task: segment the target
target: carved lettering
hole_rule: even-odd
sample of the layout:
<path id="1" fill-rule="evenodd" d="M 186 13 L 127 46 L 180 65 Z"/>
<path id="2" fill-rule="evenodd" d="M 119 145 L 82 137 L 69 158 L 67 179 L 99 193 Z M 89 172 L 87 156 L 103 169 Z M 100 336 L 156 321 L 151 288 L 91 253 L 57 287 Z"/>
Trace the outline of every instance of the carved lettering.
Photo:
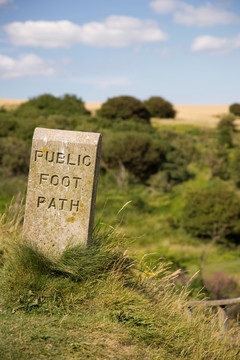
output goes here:
<path id="1" fill-rule="evenodd" d="M 49 174 L 47 174 L 41 173 L 40 176 L 40 184 L 42 184 L 42 181 L 47 181 L 47 177 L 49 177 Z"/>
<path id="2" fill-rule="evenodd" d="M 63 176 L 63 177 L 56 174 L 53 174 L 50 178 L 50 174 L 42 173 L 41 173 L 39 177 L 39 184 L 42 184 L 47 183 L 47 184 L 55 186 L 62 185 L 67 188 L 68 187 L 72 185 L 75 189 L 78 188 L 79 184 L 79 182 L 82 178 L 81 177 L 73 176 L 72 178 L 67 175 Z"/>
<path id="3" fill-rule="evenodd" d="M 59 202 L 61 201 L 61 205 L 60 210 L 63 210 L 64 206 L 64 203 L 68 200 L 66 199 L 61 199 L 60 197 Z"/>
<path id="4" fill-rule="evenodd" d="M 37 207 L 43 207 L 46 209 L 50 209 L 52 208 L 56 210 L 61 210 L 78 212 L 79 208 L 79 206 L 82 206 L 82 204 L 80 204 L 80 200 L 72 200 L 74 199 L 69 200 L 65 198 L 55 198 L 53 197 L 49 199 L 46 199 L 46 198 L 42 196 L 38 196 L 37 201 Z"/>
<path id="5" fill-rule="evenodd" d="M 36 161 L 38 157 L 43 157 L 43 151 L 36 150 L 35 153 L 34 161 L 35 160 Z"/>
<path id="6" fill-rule="evenodd" d="M 83 164 L 87 166 L 90 166 L 91 164 L 90 158 L 91 159 L 89 155 L 87 155 L 83 157 Z"/>
<path id="7" fill-rule="evenodd" d="M 57 175 L 53 175 L 51 178 L 50 183 L 55 186 L 57 186 L 59 183 L 59 176 Z"/>
<path id="8" fill-rule="evenodd" d="M 62 185 L 66 187 L 69 187 L 70 183 L 70 177 L 68 176 L 64 176 L 62 179 Z M 74 177 L 73 178 L 74 180 Z"/>
<path id="9" fill-rule="evenodd" d="M 73 177 L 74 180 L 76 180 L 75 183 L 75 188 L 79 187 L 78 186 L 78 180 L 82 180 L 81 179 L 80 177 Z"/>
<path id="10" fill-rule="evenodd" d="M 73 154 L 68 154 L 67 160 L 67 164 L 70 165 L 76 165 L 76 163 L 74 162 L 70 162 L 71 158 L 71 155 Z"/>
<path id="11" fill-rule="evenodd" d="M 45 199 L 46 201 L 45 197 L 39 196 L 38 195 L 37 203 L 37 207 L 39 207 L 39 205 L 45 203 Z"/>
<path id="12" fill-rule="evenodd" d="M 52 208 L 56 209 L 55 198 L 52 198 L 49 204 L 48 208 L 54 207 Z"/>
<path id="13" fill-rule="evenodd" d="M 77 201 L 74 205 L 74 200 L 71 200 L 70 211 L 72 211 L 74 206 L 75 208 L 76 206 L 76 210 L 74 211 L 78 212 L 79 204 L 79 200 L 77 200 Z"/>
<path id="14" fill-rule="evenodd" d="M 57 155 L 56 163 L 64 163 L 65 155 L 62 153 L 58 152 Z"/>
<path id="15" fill-rule="evenodd" d="M 35 150 L 34 157 L 34 161 L 40 160 L 41 159 L 46 161 L 50 163 L 63 164 L 75 166 L 77 165 L 78 166 L 82 165 L 87 166 L 87 167 L 91 165 L 91 156 L 89 155 L 76 154 L 68 153 L 65 155 L 64 153 L 60 152 L 55 153 L 55 151 L 49 151 Z"/>
<path id="16" fill-rule="evenodd" d="M 49 162 L 53 162 L 54 158 L 55 152 L 51 152 L 50 156 L 49 153 L 49 151 L 46 151 L 46 160 Z"/>

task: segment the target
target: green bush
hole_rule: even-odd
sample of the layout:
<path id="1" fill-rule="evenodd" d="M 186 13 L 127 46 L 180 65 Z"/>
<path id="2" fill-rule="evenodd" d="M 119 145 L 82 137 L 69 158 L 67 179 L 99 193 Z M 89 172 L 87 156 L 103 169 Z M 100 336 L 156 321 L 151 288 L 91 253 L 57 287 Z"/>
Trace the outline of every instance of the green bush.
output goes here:
<path id="1" fill-rule="evenodd" d="M 230 178 L 229 165 L 229 150 L 227 145 L 226 147 L 226 142 L 224 142 L 224 146 L 219 146 L 218 148 L 214 149 L 211 150 L 211 154 L 210 152 L 207 153 L 208 157 L 207 161 L 211 171 L 211 177 L 218 177 L 223 180 L 227 180 Z"/>
<path id="2" fill-rule="evenodd" d="M 233 114 L 237 116 L 240 116 L 240 105 L 239 103 L 235 103 L 233 104 L 229 107 L 229 111 Z"/>
<path id="3" fill-rule="evenodd" d="M 172 104 L 164 99 L 164 98 L 156 96 L 154 96 L 143 102 L 148 111 L 150 112 L 151 116 L 151 117 L 164 118 L 174 118 L 176 114 L 176 112 L 174 109 Z"/>
<path id="4" fill-rule="evenodd" d="M 193 236 L 205 238 L 210 238 L 216 241 L 226 237 L 233 240 L 235 235 L 240 234 L 240 201 L 236 193 L 227 189 L 222 185 L 213 184 L 211 187 L 188 192 L 186 195 L 186 199 L 182 214 L 182 225 L 185 230 Z"/>
<path id="5" fill-rule="evenodd" d="M 142 182 L 147 182 L 157 188 L 169 188 L 168 184 L 174 185 L 187 180 L 193 176 L 188 170 L 187 167 L 191 160 L 194 153 L 194 149 L 191 144 L 187 147 L 192 151 L 185 151 L 183 144 L 186 144 L 185 139 L 177 139 L 177 134 L 167 133 L 160 134 L 154 128 L 142 125 L 135 129 L 131 127 L 132 123 L 127 121 L 121 124 L 126 124 L 128 128 L 120 127 L 127 131 L 108 131 L 104 133 L 103 149 L 102 154 L 102 159 L 107 169 L 119 169 L 124 167 L 129 173 L 134 175 L 134 177 Z M 150 179 L 152 175 L 157 173 L 160 170 L 160 175 Z M 156 183 L 160 181 L 159 185 Z M 115 129 L 116 125 L 112 128 Z"/>
<path id="6" fill-rule="evenodd" d="M 240 289 L 239 283 L 236 278 L 233 277 L 222 271 L 218 271 L 214 273 L 213 272 L 212 276 L 204 279 L 204 284 L 211 298 L 216 300 L 223 299 L 238 297 Z"/>
<path id="7" fill-rule="evenodd" d="M 219 145 L 222 146 L 230 148 L 233 147 L 233 143 L 232 134 L 235 130 L 236 132 L 235 120 L 235 116 L 231 114 L 227 114 L 222 116 L 217 126 L 217 137 Z"/>
<path id="8" fill-rule="evenodd" d="M 235 184 L 239 189 L 240 186 L 240 173 L 239 169 L 240 159 L 240 147 L 236 147 L 231 153 L 229 157 L 229 169 L 230 175 Z"/>
<path id="9" fill-rule="evenodd" d="M 234 298 L 239 297 L 240 287 L 238 279 L 234 277 L 229 275 L 223 271 L 218 271 L 214 273 L 209 277 L 204 277 L 204 285 L 207 291 L 209 296 L 213 299 L 217 300 Z M 240 304 L 233 304 L 227 307 L 227 314 L 229 318 L 239 319 Z"/>
<path id="10" fill-rule="evenodd" d="M 120 168 L 123 166 L 138 179 L 145 182 L 149 177 L 149 176 L 157 171 L 165 159 L 165 152 L 158 142 L 152 138 L 149 134 L 140 133 L 133 131 L 129 132 L 120 132 L 112 134 L 108 134 L 108 137 L 105 136 L 105 140 L 103 144 L 102 159 L 108 169 Z"/>
<path id="11" fill-rule="evenodd" d="M 74 95 L 69 95 L 67 94 L 59 98 L 49 94 L 44 94 L 37 97 L 30 99 L 28 102 L 24 103 L 17 108 L 16 111 L 17 114 L 23 116 L 38 115 L 47 115 L 58 114 L 66 116 L 76 114 L 87 115 L 91 113 L 85 109 L 83 101 L 79 98 Z"/>
<path id="12" fill-rule="evenodd" d="M 218 135 L 217 133 L 218 140 L 218 144 L 227 148 L 232 148 L 233 146 L 233 144 L 232 133 L 230 129 L 226 127 L 222 127 L 222 128 L 218 130 Z"/>
<path id="13" fill-rule="evenodd" d="M 0 175 L 9 176 L 15 176 L 21 174 L 25 174 L 28 172 L 30 153 L 29 149 L 23 140 L 13 137 L 7 137 L 3 138 L 0 138 L 0 164 L 1 168 Z"/>
<path id="14" fill-rule="evenodd" d="M 132 119 L 141 122 L 150 123 L 150 114 L 141 101 L 133 97 L 129 96 L 118 96 L 120 97 L 109 98 L 102 106 L 97 112 L 99 116 L 114 120 L 127 120 Z"/>
<path id="15" fill-rule="evenodd" d="M 189 172 L 187 167 L 196 155 L 197 151 L 194 143 L 190 137 L 176 132 L 168 131 L 162 131 L 159 136 L 159 142 L 164 149 L 166 154 L 164 163 L 161 170 L 164 171 L 165 175 L 159 178 L 161 182 L 166 180 L 168 185 L 174 185 L 182 182 L 187 180 L 192 177 L 192 174 Z"/>
<path id="16" fill-rule="evenodd" d="M 17 122 L 13 115 L 10 113 L 4 112 L 0 112 L 0 137 L 4 137 L 8 136 L 16 131 L 17 126 Z"/>
<path id="17" fill-rule="evenodd" d="M 226 114 L 222 115 L 218 124 L 217 127 L 219 130 L 223 128 L 226 128 L 230 130 L 231 131 L 235 131 L 236 129 L 236 127 L 235 122 L 236 118 L 233 114 L 229 113 L 230 114 Z"/>
<path id="18" fill-rule="evenodd" d="M 173 147 L 167 152 L 166 156 L 166 160 L 164 164 L 163 165 L 163 169 L 166 174 L 168 183 L 173 185 L 178 184 L 187 180 L 192 177 L 192 174 L 187 170 L 188 161 L 183 152 L 178 148 Z"/>

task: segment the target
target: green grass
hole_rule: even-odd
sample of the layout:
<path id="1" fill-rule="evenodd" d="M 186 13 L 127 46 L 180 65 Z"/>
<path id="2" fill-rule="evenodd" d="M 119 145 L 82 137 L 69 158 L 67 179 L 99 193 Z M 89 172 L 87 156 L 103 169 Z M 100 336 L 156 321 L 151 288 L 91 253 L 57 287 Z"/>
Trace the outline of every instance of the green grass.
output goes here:
<path id="1" fill-rule="evenodd" d="M 114 322 L 101 313 L 96 313 L 86 310 L 85 313 L 58 317 L 50 317 L 38 316 L 30 314 L 24 314 L 20 316 L 12 315 L 0 315 L 2 336 L 5 338 L 4 343 L 0 343 L 1 360 L 6 360 L 10 359 L 14 360 L 45 359 L 58 359 L 60 360 L 71 359 L 137 359 L 138 357 L 155 359 L 160 358 L 170 359 L 173 357 L 165 357 L 166 353 L 161 349 L 150 349 L 143 343 L 136 340 L 127 327 L 123 327 L 118 322 Z"/>
<path id="2" fill-rule="evenodd" d="M 223 339 L 215 313 L 197 309 L 191 318 L 186 306 L 190 289 L 185 289 L 171 278 L 170 273 L 180 268 L 184 270 L 187 280 L 201 268 L 203 254 L 208 253 L 203 270 L 203 275 L 210 276 L 215 272 L 221 270 L 240 279 L 240 250 L 236 245 L 225 242 L 211 245 L 209 240 L 194 238 L 185 232 L 181 225 L 181 215 L 187 191 L 206 187 L 209 183 L 216 184 L 211 178 L 211 171 L 204 161 L 215 149 L 216 131 L 199 129 L 189 125 L 159 125 L 159 131 L 180 132 L 185 139 L 194 139 L 198 153 L 189 165 L 189 170 L 194 176 L 187 181 L 171 187 L 167 190 L 159 185 L 128 184 L 122 188 L 117 185 L 111 173 L 100 174 L 95 218 L 100 230 L 95 232 L 92 248 L 80 248 L 68 249 L 60 259 L 47 259 L 36 251 L 21 244 L 22 207 L 20 198 L 6 210 L 6 203 L 19 189 L 24 193 L 26 182 L 24 177 L 12 179 L 2 179 L 0 185 L 1 192 L 0 211 L 5 212 L 1 215 L 0 238 L 0 359 L 133 359 L 208 359 L 239 359 L 239 327 L 234 323 L 230 333 Z M 192 293 L 193 299 L 202 298 L 204 294 L 198 295 L 201 284 Z M 234 188 L 233 181 L 224 181 L 225 187 Z M 164 269 L 167 263 L 170 270 Z"/>
<path id="3" fill-rule="evenodd" d="M 1 359 L 127 359 L 187 359 L 217 359 L 235 359 L 239 355 L 238 334 L 235 324 L 227 336 L 222 339 L 222 330 L 219 326 L 215 313 L 197 309 L 191 317 L 186 304 L 188 293 L 187 289 L 179 290 L 174 280 L 178 273 L 172 274 L 158 260 L 152 268 L 147 261 L 135 259 L 126 252 L 126 238 L 117 230 L 100 227 L 95 233 L 91 248 L 76 247 L 66 250 L 60 258 L 47 258 L 37 251 L 21 243 L 19 239 L 21 224 L 16 217 L 11 219 L 11 232 L 6 232 L 7 218 L 2 225 L 6 240 L 1 254 L 2 262 L 0 269 L 0 340 Z"/>
<path id="4" fill-rule="evenodd" d="M 100 177 L 99 182 L 96 212 L 96 216 L 97 222 L 107 223 L 113 226 L 117 226 L 121 232 L 125 233 L 127 237 L 131 239 L 129 242 L 129 251 L 140 259 L 143 255 L 155 253 L 147 257 L 150 262 L 157 258 L 161 258 L 167 262 L 175 262 L 187 272 L 191 276 L 200 269 L 202 254 L 210 249 L 206 263 L 206 274 L 208 275 L 221 269 L 221 264 L 229 263 L 229 266 L 223 265 L 229 275 L 235 274 L 240 279 L 240 255 L 237 246 L 225 244 L 216 244 L 210 247 L 210 241 L 194 238 L 185 232 L 181 227 L 181 214 L 185 199 L 185 191 L 208 187 L 210 174 L 207 168 L 198 169 L 195 164 L 191 164 L 191 171 L 196 175 L 193 179 L 178 185 L 168 192 L 137 184 L 128 186 L 123 189 L 117 188 L 113 181 L 109 178 Z M 225 186 L 231 189 L 233 184 L 231 182 L 225 182 Z M 125 203 L 129 204 L 118 214 L 119 211 Z M 216 179 L 212 185 L 216 184 Z M 108 191 L 105 190 L 107 186 Z"/>
<path id="5" fill-rule="evenodd" d="M 188 133 L 194 135 L 198 135 L 204 132 L 204 129 L 203 129 L 196 125 L 186 124 L 181 124 L 177 123 L 175 124 L 171 124 L 161 123 L 161 120 L 159 119 L 152 119 L 151 124 L 160 131 L 164 131 L 168 130 L 169 131 L 173 131 L 181 133 Z"/>

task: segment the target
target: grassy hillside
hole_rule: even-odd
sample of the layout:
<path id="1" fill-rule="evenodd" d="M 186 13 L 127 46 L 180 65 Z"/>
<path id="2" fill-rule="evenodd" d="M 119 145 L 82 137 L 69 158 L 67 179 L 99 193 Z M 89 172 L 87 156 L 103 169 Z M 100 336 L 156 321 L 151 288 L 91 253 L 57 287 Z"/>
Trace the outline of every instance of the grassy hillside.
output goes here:
<path id="1" fill-rule="evenodd" d="M 240 293 L 240 182 L 239 171 L 240 149 L 240 134 L 237 128 L 237 120 L 231 115 L 219 117 L 215 128 L 179 123 L 175 120 L 154 120 L 151 124 L 139 122 L 135 119 L 107 118 L 95 113 L 94 117 L 85 109 L 82 100 L 68 95 L 59 99 L 46 94 L 12 110 L 2 109 L 0 113 L 0 207 L 1 215 L 0 242 L 1 261 L 0 276 L 0 303 L 1 331 L 0 352 L 4 354 L 3 359 L 20 359 L 80 359 L 137 359 L 141 356 L 146 359 L 238 359 L 239 326 L 237 321 L 240 307 L 232 306 L 228 308 L 231 321 L 231 330 L 224 339 L 215 311 L 196 309 L 191 317 L 186 304 L 189 299 L 213 299 L 237 297 Z M 23 209 L 32 134 L 36 126 L 51 128 L 101 132 L 103 136 L 103 147 L 96 208 L 95 224 L 98 224 L 94 239 L 94 246 L 90 249 L 77 248 L 67 251 L 60 260 L 50 261 L 20 243 Z M 191 202 L 196 198 L 200 200 L 192 207 Z M 13 195 L 15 199 L 8 210 Z"/>
<path id="2" fill-rule="evenodd" d="M 92 247 L 88 249 L 79 247 L 67 250 L 60 259 L 50 260 L 34 250 L 22 245 L 19 239 L 21 228 L 19 217 L 5 218 L 1 225 L 1 231 L 5 240 L 1 257 L 0 280 L 1 293 L 0 298 L 0 331 L 1 335 L 0 346 L 1 359 L 107 359 L 149 359 L 236 359 L 239 355 L 239 334 L 235 324 L 224 338 L 217 317 L 214 312 L 198 309 L 190 313 L 187 306 L 188 288 L 178 288 L 175 280 L 179 272 L 171 273 L 159 263 L 151 269 L 144 260 L 139 261 L 130 256 L 126 251 L 126 241 L 118 231 L 101 226 L 95 233 Z"/>

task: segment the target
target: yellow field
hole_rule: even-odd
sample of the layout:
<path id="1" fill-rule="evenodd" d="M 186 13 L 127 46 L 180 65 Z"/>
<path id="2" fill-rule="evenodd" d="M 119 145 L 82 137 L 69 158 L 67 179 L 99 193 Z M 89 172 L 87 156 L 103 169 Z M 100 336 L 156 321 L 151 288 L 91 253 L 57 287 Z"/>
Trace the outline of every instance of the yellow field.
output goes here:
<path id="1" fill-rule="evenodd" d="M 228 113 L 229 105 L 175 105 L 174 108 L 176 109 L 177 113 L 176 119 L 154 119 L 154 122 L 161 122 L 161 124 L 188 124 L 207 127 L 215 127 L 219 121 L 219 117 L 223 114 Z M 101 102 L 86 102 L 85 105 L 88 110 L 95 114 L 97 109 L 101 107 Z"/>
<path id="2" fill-rule="evenodd" d="M 89 110 L 94 116 L 96 112 L 99 108 L 100 110 L 100 108 L 102 104 L 101 102 L 85 102 L 85 106 L 87 110 Z"/>
<path id="3" fill-rule="evenodd" d="M 4 107 L 9 110 L 9 109 L 13 109 L 20 105 L 21 104 L 27 101 L 27 100 L 8 99 L 0 98 L 0 107 Z"/>
<path id="4" fill-rule="evenodd" d="M 228 113 L 229 109 L 229 105 L 173 105 L 177 112 L 176 119 L 170 120 L 166 119 L 166 120 L 158 120 L 162 123 L 173 124 L 188 124 L 200 126 L 215 127 L 219 121 L 219 117 L 223 114 Z"/>
<path id="5" fill-rule="evenodd" d="M 176 108 L 177 114 L 176 119 L 154 119 L 155 122 L 161 122 L 161 124 L 188 124 L 207 127 L 215 127 L 219 120 L 220 115 L 228 113 L 229 105 L 174 105 L 175 110 Z M 16 107 L 27 100 L 4 99 L 0 99 L 0 107 L 3 106 L 7 109 L 12 109 Z M 94 115 L 101 106 L 102 102 L 86 102 L 85 105 L 88 110 Z"/>

